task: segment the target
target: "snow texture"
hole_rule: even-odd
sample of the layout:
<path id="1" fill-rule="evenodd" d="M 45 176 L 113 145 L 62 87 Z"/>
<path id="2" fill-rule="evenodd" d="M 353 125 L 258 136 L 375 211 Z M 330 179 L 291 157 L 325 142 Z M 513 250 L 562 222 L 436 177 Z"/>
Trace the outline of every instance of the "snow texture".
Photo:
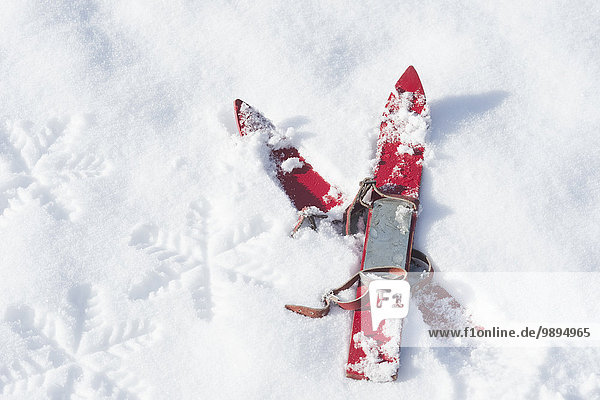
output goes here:
<path id="1" fill-rule="evenodd" d="M 5 399 L 218 399 L 311 398 L 344 399 L 395 398 L 600 399 L 600 352 L 598 348 L 431 347 L 418 307 L 411 308 L 402 333 L 423 345 L 402 349 L 397 382 L 380 384 L 345 379 L 351 315 L 336 309 L 322 320 L 309 320 L 283 310 L 286 303 L 313 304 L 322 293 L 359 269 L 360 238 L 340 237 L 326 220 L 317 232 L 304 228 L 292 239 L 288 237 L 298 214 L 269 174 L 264 140 L 239 137 L 233 116 L 233 99 L 240 98 L 259 109 L 278 126 L 281 139 L 293 136 L 307 162 L 351 198 L 363 178 L 371 174 L 382 111 L 395 82 L 408 65 L 415 65 L 426 91 L 430 116 L 415 246 L 429 254 L 439 270 L 462 273 L 463 279 L 445 282 L 445 288 L 483 319 L 493 322 L 499 303 L 507 318 L 518 312 L 521 321 L 538 321 L 542 286 L 526 286 L 514 300 L 511 281 L 469 280 L 469 272 L 598 272 L 600 225 L 600 113 L 600 7 L 596 1 L 400 2 L 155 1 L 1 1 L 0 5 L 0 319 L 0 398 Z M 560 304 L 580 317 L 598 302 L 597 288 L 565 281 L 569 289 Z M 555 299 L 547 296 L 541 307 L 551 307 Z"/>
<path id="2" fill-rule="evenodd" d="M 290 157 L 282 162 L 281 164 L 281 168 L 284 172 L 289 173 L 298 168 L 302 168 L 305 164 L 297 157 Z"/>
<path id="3" fill-rule="evenodd" d="M 415 113 L 409 110 L 411 102 L 415 96 L 411 93 L 403 93 L 393 97 L 390 101 L 389 108 L 395 110 L 386 119 L 388 122 L 382 131 L 384 134 L 379 137 L 379 141 L 398 142 L 402 143 L 397 150 L 399 154 L 406 153 L 413 154 L 404 149 L 409 146 L 417 146 L 425 144 L 425 138 L 430 122 L 430 109 L 426 104 L 421 113 Z M 377 147 L 381 147 L 379 142 Z"/>

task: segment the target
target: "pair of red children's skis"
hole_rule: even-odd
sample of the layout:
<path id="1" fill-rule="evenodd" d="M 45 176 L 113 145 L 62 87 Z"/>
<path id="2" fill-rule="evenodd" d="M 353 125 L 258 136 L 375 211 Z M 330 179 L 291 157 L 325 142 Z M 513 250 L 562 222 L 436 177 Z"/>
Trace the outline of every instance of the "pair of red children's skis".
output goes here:
<path id="1" fill-rule="evenodd" d="M 412 296 L 423 316 L 425 322 L 436 329 L 461 328 L 470 322 L 463 307 L 444 289 L 431 281 L 433 271 L 428 259 L 421 253 L 412 249 L 412 245 L 417 214 L 424 149 L 424 137 L 429 124 L 429 116 L 423 87 L 415 70 L 411 65 L 399 79 L 388 99 L 381 124 L 377 147 L 377 162 L 372 179 L 363 180 L 358 194 L 346 209 L 343 230 L 346 235 L 356 233 L 360 226 L 365 226 L 365 241 L 360 272 L 343 285 L 323 296 L 324 308 L 312 308 L 300 306 L 285 306 L 291 310 L 310 317 L 321 317 L 327 314 L 331 302 L 354 312 L 346 375 L 351 378 L 384 381 L 394 380 L 397 375 L 403 319 L 387 319 L 373 323 L 368 282 L 372 278 L 405 279 L 412 272 Z M 323 179 L 275 127 L 272 123 L 255 109 L 239 99 L 234 102 L 236 120 L 241 136 L 264 133 L 278 181 L 301 214 L 294 232 L 306 221 L 316 228 L 315 218 L 324 216 L 335 207 L 343 207 L 343 199 L 339 191 Z M 336 294 L 351 287 L 354 283 L 358 283 L 357 298 L 349 301 L 340 299 Z"/>

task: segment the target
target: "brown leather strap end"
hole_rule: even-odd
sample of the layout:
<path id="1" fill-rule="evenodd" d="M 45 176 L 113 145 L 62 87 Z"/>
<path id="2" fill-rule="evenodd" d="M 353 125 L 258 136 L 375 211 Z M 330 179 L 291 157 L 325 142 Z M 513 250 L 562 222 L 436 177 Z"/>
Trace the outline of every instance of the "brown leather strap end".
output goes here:
<path id="1" fill-rule="evenodd" d="M 313 308 L 304 306 L 292 305 L 285 305 L 285 308 L 289 310 L 310 318 L 321 318 L 325 316 L 329 313 L 330 307 L 329 305 L 323 308 Z"/>

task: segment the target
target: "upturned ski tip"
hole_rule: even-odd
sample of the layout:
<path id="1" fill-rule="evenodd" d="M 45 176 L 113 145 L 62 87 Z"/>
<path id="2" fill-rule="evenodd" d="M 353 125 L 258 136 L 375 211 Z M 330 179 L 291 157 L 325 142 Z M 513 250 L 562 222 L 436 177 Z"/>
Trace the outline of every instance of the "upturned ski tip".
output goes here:
<path id="1" fill-rule="evenodd" d="M 414 67 L 411 64 L 405 71 L 402 75 L 397 82 L 395 86 L 396 90 L 401 93 L 404 92 L 408 92 L 424 94 L 423 86 L 417 73 Z"/>
<path id="2" fill-rule="evenodd" d="M 234 111 L 237 128 L 240 135 L 244 136 L 245 133 L 240 123 L 240 111 L 242 107 L 243 104 L 248 104 L 246 103 L 240 99 L 235 99 L 234 102 Z"/>
<path id="3" fill-rule="evenodd" d="M 243 100 L 239 99 L 235 99 L 234 102 L 234 109 L 236 113 L 237 115 L 237 113 L 242 105 L 242 104 L 246 103 Z"/>

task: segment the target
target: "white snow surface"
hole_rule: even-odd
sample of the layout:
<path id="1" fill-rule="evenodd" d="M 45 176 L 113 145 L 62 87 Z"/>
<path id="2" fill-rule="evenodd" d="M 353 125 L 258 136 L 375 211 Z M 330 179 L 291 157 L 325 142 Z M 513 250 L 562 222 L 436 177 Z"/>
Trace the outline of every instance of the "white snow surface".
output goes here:
<path id="1" fill-rule="evenodd" d="M 426 91 L 431 117 L 415 246 L 429 254 L 439 270 L 464 273 L 461 281 L 448 282 L 447 290 L 489 322 L 499 301 L 506 310 L 518 310 L 522 320 L 535 317 L 540 287 L 529 287 L 512 300 L 510 282 L 469 281 L 469 272 L 598 272 L 600 225 L 600 5 L 597 1 L 440 2 L 394 1 L 334 2 L 220 1 L 24 1 L 0 2 L 0 398 L 13 399 L 265 399 L 364 399 L 368 398 L 505 399 L 600 399 L 600 352 L 598 348 L 543 347 L 539 348 L 438 348 L 428 346 L 427 329 L 415 307 L 404 322 L 404 334 L 419 337 L 423 346 L 402 349 L 398 381 L 382 384 L 349 380 L 344 375 L 352 316 L 337 309 L 318 321 L 284 311 L 284 303 L 317 304 L 320 294 L 343 281 L 358 269 L 361 248 L 353 238 L 341 237 L 325 222 L 318 233 L 306 228 L 289 238 L 297 213 L 264 166 L 268 152 L 259 142 L 237 137 L 232 101 L 239 97 L 260 110 L 284 132 L 292 128 L 305 158 L 327 179 L 352 198 L 360 180 L 369 175 L 383 107 L 399 75 L 411 64 L 417 68 Z M 598 289 L 581 284 L 557 299 L 583 319 L 598 302 Z"/>
<path id="2" fill-rule="evenodd" d="M 298 168 L 302 168 L 305 164 L 297 157 L 292 157 L 287 159 L 281 163 L 281 168 L 284 172 L 289 173 Z"/>

